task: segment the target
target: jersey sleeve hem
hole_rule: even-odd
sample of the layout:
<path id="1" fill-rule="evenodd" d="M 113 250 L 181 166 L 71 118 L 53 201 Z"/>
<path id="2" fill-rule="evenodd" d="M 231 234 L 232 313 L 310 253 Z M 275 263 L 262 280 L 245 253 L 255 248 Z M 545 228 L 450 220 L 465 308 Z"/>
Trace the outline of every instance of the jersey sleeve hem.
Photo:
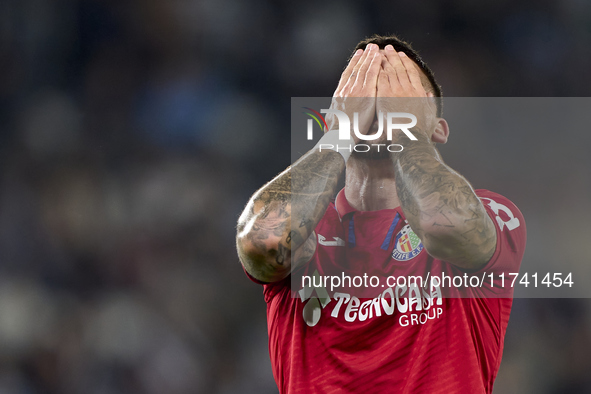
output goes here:
<path id="1" fill-rule="evenodd" d="M 519 258 L 514 258 L 512 264 L 515 272 L 519 269 L 525 246 L 525 240 L 521 246 L 521 242 L 509 242 L 509 238 L 520 237 L 521 231 L 525 238 L 525 222 L 523 216 L 517 207 L 511 201 L 499 194 L 484 189 L 480 189 L 475 192 L 481 200 L 487 213 L 495 226 L 496 238 L 495 250 L 492 256 L 486 264 L 478 269 L 463 270 L 470 273 L 479 273 L 487 271 L 493 272 L 498 270 L 507 271 L 511 269 L 510 267 L 496 267 L 500 261 L 504 259 L 502 255 L 505 249 L 510 248 L 510 245 L 514 245 L 515 249 L 511 250 L 511 254 L 517 254 Z M 512 231 L 510 227 L 500 218 L 499 213 L 492 208 L 491 204 L 495 204 L 509 210 L 513 216 L 510 220 L 516 220 L 520 224 L 514 229 L 518 231 L 514 234 L 506 234 Z M 504 225 L 502 229 L 499 221 Z M 490 204 L 486 201 L 493 201 Z"/>

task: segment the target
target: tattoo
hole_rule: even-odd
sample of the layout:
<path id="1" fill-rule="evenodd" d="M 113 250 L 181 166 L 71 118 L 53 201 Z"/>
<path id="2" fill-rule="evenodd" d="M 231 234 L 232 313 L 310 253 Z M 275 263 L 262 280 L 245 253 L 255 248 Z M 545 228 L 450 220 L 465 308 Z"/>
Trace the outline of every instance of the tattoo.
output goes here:
<path id="1" fill-rule="evenodd" d="M 294 252 L 293 260 L 292 262 L 293 270 L 301 265 L 307 263 L 311 259 L 315 252 L 317 244 L 317 239 L 314 231 L 301 247 Z"/>
<path id="2" fill-rule="evenodd" d="M 283 265 L 289 252 L 289 250 L 284 246 L 280 243 L 278 245 L 278 249 L 276 259 L 275 261 L 280 265 Z"/>
<path id="3" fill-rule="evenodd" d="M 473 268 L 487 261 L 493 255 L 496 242 L 490 241 L 495 239 L 495 229 L 480 201 L 467 181 L 463 177 L 443 163 L 435 148 L 428 140 L 426 134 L 418 132 L 419 140 L 405 144 L 404 150 L 393 156 L 395 166 L 396 188 L 399 200 L 404 213 L 413 230 L 425 243 L 444 246 L 442 249 L 453 250 L 455 255 L 446 257 L 451 262 L 466 268 Z"/>
<path id="4" fill-rule="evenodd" d="M 301 235 L 299 231 L 292 230 L 286 239 L 286 243 L 289 245 L 291 244 L 292 240 L 296 243 L 300 245 L 304 243 L 304 240 Z"/>
<path id="5" fill-rule="evenodd" d="M 262 188 L 252 197 L 239 221 L 237 243 L 240 258 L 249 272 L 258 279 L 265 281 L 274 278 L 273 271 L 280 270 L 283 276 L 289 273 L 291 253 L 302 247 L 309 254 L 310 245 L 316 244 L 308 241 L 314 229 L 324 214 L 331 198 L 335 195 L 339 179 L 345 167 L 342 157 L 335 152 L 329 151 L 323 152 L 311 151 Z M 292 227 L 292 223 L 299 223 L 298 227 Z M 264 269 L 259 265 L 267 265 Z M 276 263 L 279 267 L 273 268 Z"/>
<path id="6" fill-rule="evenodd" d="M 433 226 L 440 226 L 450 228 L 455 228 L 455 224 L 454 226 L 453 223 L 445 214 L 446 213 L 441 212 L 441 215 L 445 220 L 440 221 L 443 223 L 438 223 L 436 218 L 433 224 Z"/>
<path id="7" fill-rule="evenodd" d="M 303 217 L 300 222 L 299 227 L 307 227 L 311 225 L 312 223 L 312 221 L 311 220 L 304 217 Z"/>

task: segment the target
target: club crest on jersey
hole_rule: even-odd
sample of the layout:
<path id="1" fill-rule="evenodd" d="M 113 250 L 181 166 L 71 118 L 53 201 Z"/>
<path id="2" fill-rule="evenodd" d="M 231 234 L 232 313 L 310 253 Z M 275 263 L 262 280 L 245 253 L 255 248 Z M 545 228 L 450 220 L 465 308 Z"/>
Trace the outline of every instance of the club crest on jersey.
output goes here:
<path id="1" fill-rule="evenodd" d="M 392 258 L 398 261 L 407 261 L 417 256 L 423 249 L 423 245 L 421 241 L 408 224 L 406 224 L 396 236 L 394 244 L 395 246 L 392 254 Z"/>

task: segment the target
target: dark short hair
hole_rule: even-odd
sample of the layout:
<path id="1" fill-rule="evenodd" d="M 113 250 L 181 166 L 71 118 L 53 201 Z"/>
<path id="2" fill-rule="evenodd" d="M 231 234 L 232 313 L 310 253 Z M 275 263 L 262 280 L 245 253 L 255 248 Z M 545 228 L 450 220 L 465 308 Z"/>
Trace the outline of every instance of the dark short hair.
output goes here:
<path id="1" fill-rule="evenodd" d="M 433 93 L 435 97 L 440 98 L 442 97 L 442 89 L 435 79 L 434 73 L 422 59 L 416 50 L 412 48 L 411 44 L 401 39 L 394 35 L 386 36 L 378 35 L 376 34 L 361 41 L 357 44 L 353 52 L 353 54 L 359 49 L 365 49 L 368 44 L 377 44 L 380 49 L 384 49 L 386 45 L 392 45 L 397 52 L 403 52 L 418 65 L 427 77 L 433 89 Z M 437 98 L 437 116 L 441 118 L 442 112 L 442 100 Z"/>

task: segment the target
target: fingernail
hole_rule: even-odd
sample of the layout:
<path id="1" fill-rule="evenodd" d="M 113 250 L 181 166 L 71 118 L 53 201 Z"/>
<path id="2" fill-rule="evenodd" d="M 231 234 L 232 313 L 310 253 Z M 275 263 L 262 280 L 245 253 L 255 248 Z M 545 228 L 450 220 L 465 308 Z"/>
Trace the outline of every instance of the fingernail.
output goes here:
<path id="1" fill-rule="evenodd" d="M 389 44 L 390 45 L 388 45 L 384 48 L 389 51 L 393 51 L 394 50 L 393 46 Z"/>
<path id="2" fill-rule="evenodd" d="M 399 56 L 402 57 L 407 57 L 407 55 L 403 52 L 399 52 Z"/>
<path id="3" fill-rule="evenodd" d="M 355 53 L 355 56 L 358 56 L 362 54 L 363 52 L 363 50 L 362 49 L 358 49 Z"/>

